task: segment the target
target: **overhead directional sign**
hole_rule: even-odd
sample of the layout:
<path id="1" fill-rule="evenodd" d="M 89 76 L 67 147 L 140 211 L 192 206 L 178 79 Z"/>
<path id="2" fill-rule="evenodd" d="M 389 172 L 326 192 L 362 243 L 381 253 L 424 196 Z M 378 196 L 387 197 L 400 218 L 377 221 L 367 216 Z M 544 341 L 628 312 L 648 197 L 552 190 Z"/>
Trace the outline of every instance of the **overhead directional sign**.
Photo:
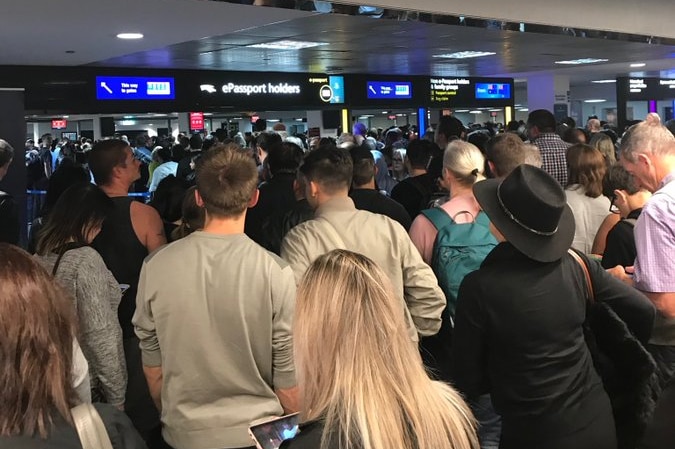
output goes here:
<path id="1" fill-rule="evenodd" d="M 98 100 L 171 100 L 175 99 L 175 85 L 173 77 L 127 77 L 105 76 L 96 76 L 96 96 Z"/>
<path id="2" fill-rule="evenodd" d="M 366 83 L 367 97 L 369 99 L 408 99 L 412 98 L 412 82 L 398 82 L 376 81 L 369 81 Z"/>

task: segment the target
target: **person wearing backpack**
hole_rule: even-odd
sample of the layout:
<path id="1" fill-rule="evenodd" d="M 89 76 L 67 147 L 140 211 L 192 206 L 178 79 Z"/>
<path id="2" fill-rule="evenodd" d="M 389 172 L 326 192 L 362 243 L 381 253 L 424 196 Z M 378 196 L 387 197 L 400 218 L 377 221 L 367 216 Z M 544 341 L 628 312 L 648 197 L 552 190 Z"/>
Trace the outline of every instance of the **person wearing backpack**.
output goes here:
<path id="1" fill-rule="evenodd" d="M 619 164 L 615 164 L 608 171 L 603 180 L 603 192 L 611 201 L 610 211 L 620 215 L 620 221 L 615 224 L 607 234 L 605 248 L 601 263 L 604 269 L 612 268 L 618 265 L 625 266 L 632 266 L 637 255 L 634 234 L 634 227 L 643 207 L 651 197 L 651 193 L 638 187 L 633 176 L 629 173 Z"/>
<path id="2" fill-rule="evenodd" d="M 437 335 L 421 339 L 421 349 L 423 360 L 442 380 L 451 381 L 452 360 L 451 354 L 452 331 L 458 291 L 464 276 L 478 269 L 487 255 L 498 243 L 489 230 L 489 220 L 474 197 L 472 187 L 478 181 L 485 179 L 484 174 L 485 158 L 477 147 L 465 141 L 456 140 L 449 143 L 443 156 L 443 182 L 450 192 L 450 199 L 438 208 L 423 210 L 414 221 L 410 230 L 410 236 L 426 263 L 430 264 L 447 299 L 447 305 L 444 311 L 441 329 Z M 498 449 L 501 421 L 494 411 L 488 394 L 473 398 L 468 398 L 473 411 L 480 424 L 478 434 L 482 449 Z"/>

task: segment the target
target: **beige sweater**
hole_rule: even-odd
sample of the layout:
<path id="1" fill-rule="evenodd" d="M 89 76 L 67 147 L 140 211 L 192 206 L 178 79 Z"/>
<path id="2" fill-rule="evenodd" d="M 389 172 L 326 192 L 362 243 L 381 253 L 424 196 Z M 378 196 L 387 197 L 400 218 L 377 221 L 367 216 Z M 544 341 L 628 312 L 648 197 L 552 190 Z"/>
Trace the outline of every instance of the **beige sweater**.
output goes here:
<path id="1" fill-rule="evenodd" d="M 183 239 L 163 247 L 148 257 L 142 268 L 133 323 L 140 342 L 144 366 L 161 366 L 163 378 L 161 395 L 163 434 L 167 442 L 176 449 L 198 449 L 252 446 L 247 430 L 250 423 L 256 419 L 284 413 L 274 392 L 275 388 L 289 388 L 296 385 L 292 354 L 291 326 L 295 300 L 295 284 L 290 267 L 277 257 L 266 251 L 243 234 L 231 235 L 216 235 L 198 231 Z"/>

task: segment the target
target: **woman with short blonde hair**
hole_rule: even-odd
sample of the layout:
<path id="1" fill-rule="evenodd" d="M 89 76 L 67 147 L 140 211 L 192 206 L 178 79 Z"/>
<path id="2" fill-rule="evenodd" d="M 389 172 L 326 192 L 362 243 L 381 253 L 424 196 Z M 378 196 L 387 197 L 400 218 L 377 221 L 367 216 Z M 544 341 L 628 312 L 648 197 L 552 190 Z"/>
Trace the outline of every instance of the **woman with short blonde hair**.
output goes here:
<path id="1" fill-rule="evenodd" d="M 321 449 L 438 449 L 442 448 L 467 449 L 478 447 L 471 412 L 458 393 L 448 385 L 431 380 L 426 373 L 416 346 L 409 338 L 403 312 L 386 276 L 376 264 L 364 256 L 345 250 L 334 250 L 318 258 L 309 268 L 299 286 L 294 325 L 294 344 L 296 368 L 303 406 L 301 433 L 293 440 L 284 443 L 283 448 L 315 447 L 312 442 L 320 441 Z"/>

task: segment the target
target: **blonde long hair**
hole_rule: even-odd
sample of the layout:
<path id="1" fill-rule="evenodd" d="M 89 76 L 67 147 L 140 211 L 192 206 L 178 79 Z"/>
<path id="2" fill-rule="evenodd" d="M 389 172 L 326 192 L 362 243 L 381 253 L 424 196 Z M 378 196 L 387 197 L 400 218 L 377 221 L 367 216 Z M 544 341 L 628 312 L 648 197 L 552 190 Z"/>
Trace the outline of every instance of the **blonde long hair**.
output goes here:
<path id="1" fill-rule="evenodd" d="M 297 376 L 303 402 L 302 421 L 323 420 L 325 425 L 321 445 L 321 449 L 327 449 L 333 436 L 339 449 L 358 447 L 365 449 L 436 449 L 440 448 L 469 449 L 478 447 L 472 414 L 460 395 L 448 385 L 433 381 L 427 375 L 415 344 L 409 338 L 403 312 L 387 277 L 377 265 L 366 257 L 346 250 L 334 250 L 320 257 L 312 263 L 299 286 L 294 325 L 294 342 Z"/>

